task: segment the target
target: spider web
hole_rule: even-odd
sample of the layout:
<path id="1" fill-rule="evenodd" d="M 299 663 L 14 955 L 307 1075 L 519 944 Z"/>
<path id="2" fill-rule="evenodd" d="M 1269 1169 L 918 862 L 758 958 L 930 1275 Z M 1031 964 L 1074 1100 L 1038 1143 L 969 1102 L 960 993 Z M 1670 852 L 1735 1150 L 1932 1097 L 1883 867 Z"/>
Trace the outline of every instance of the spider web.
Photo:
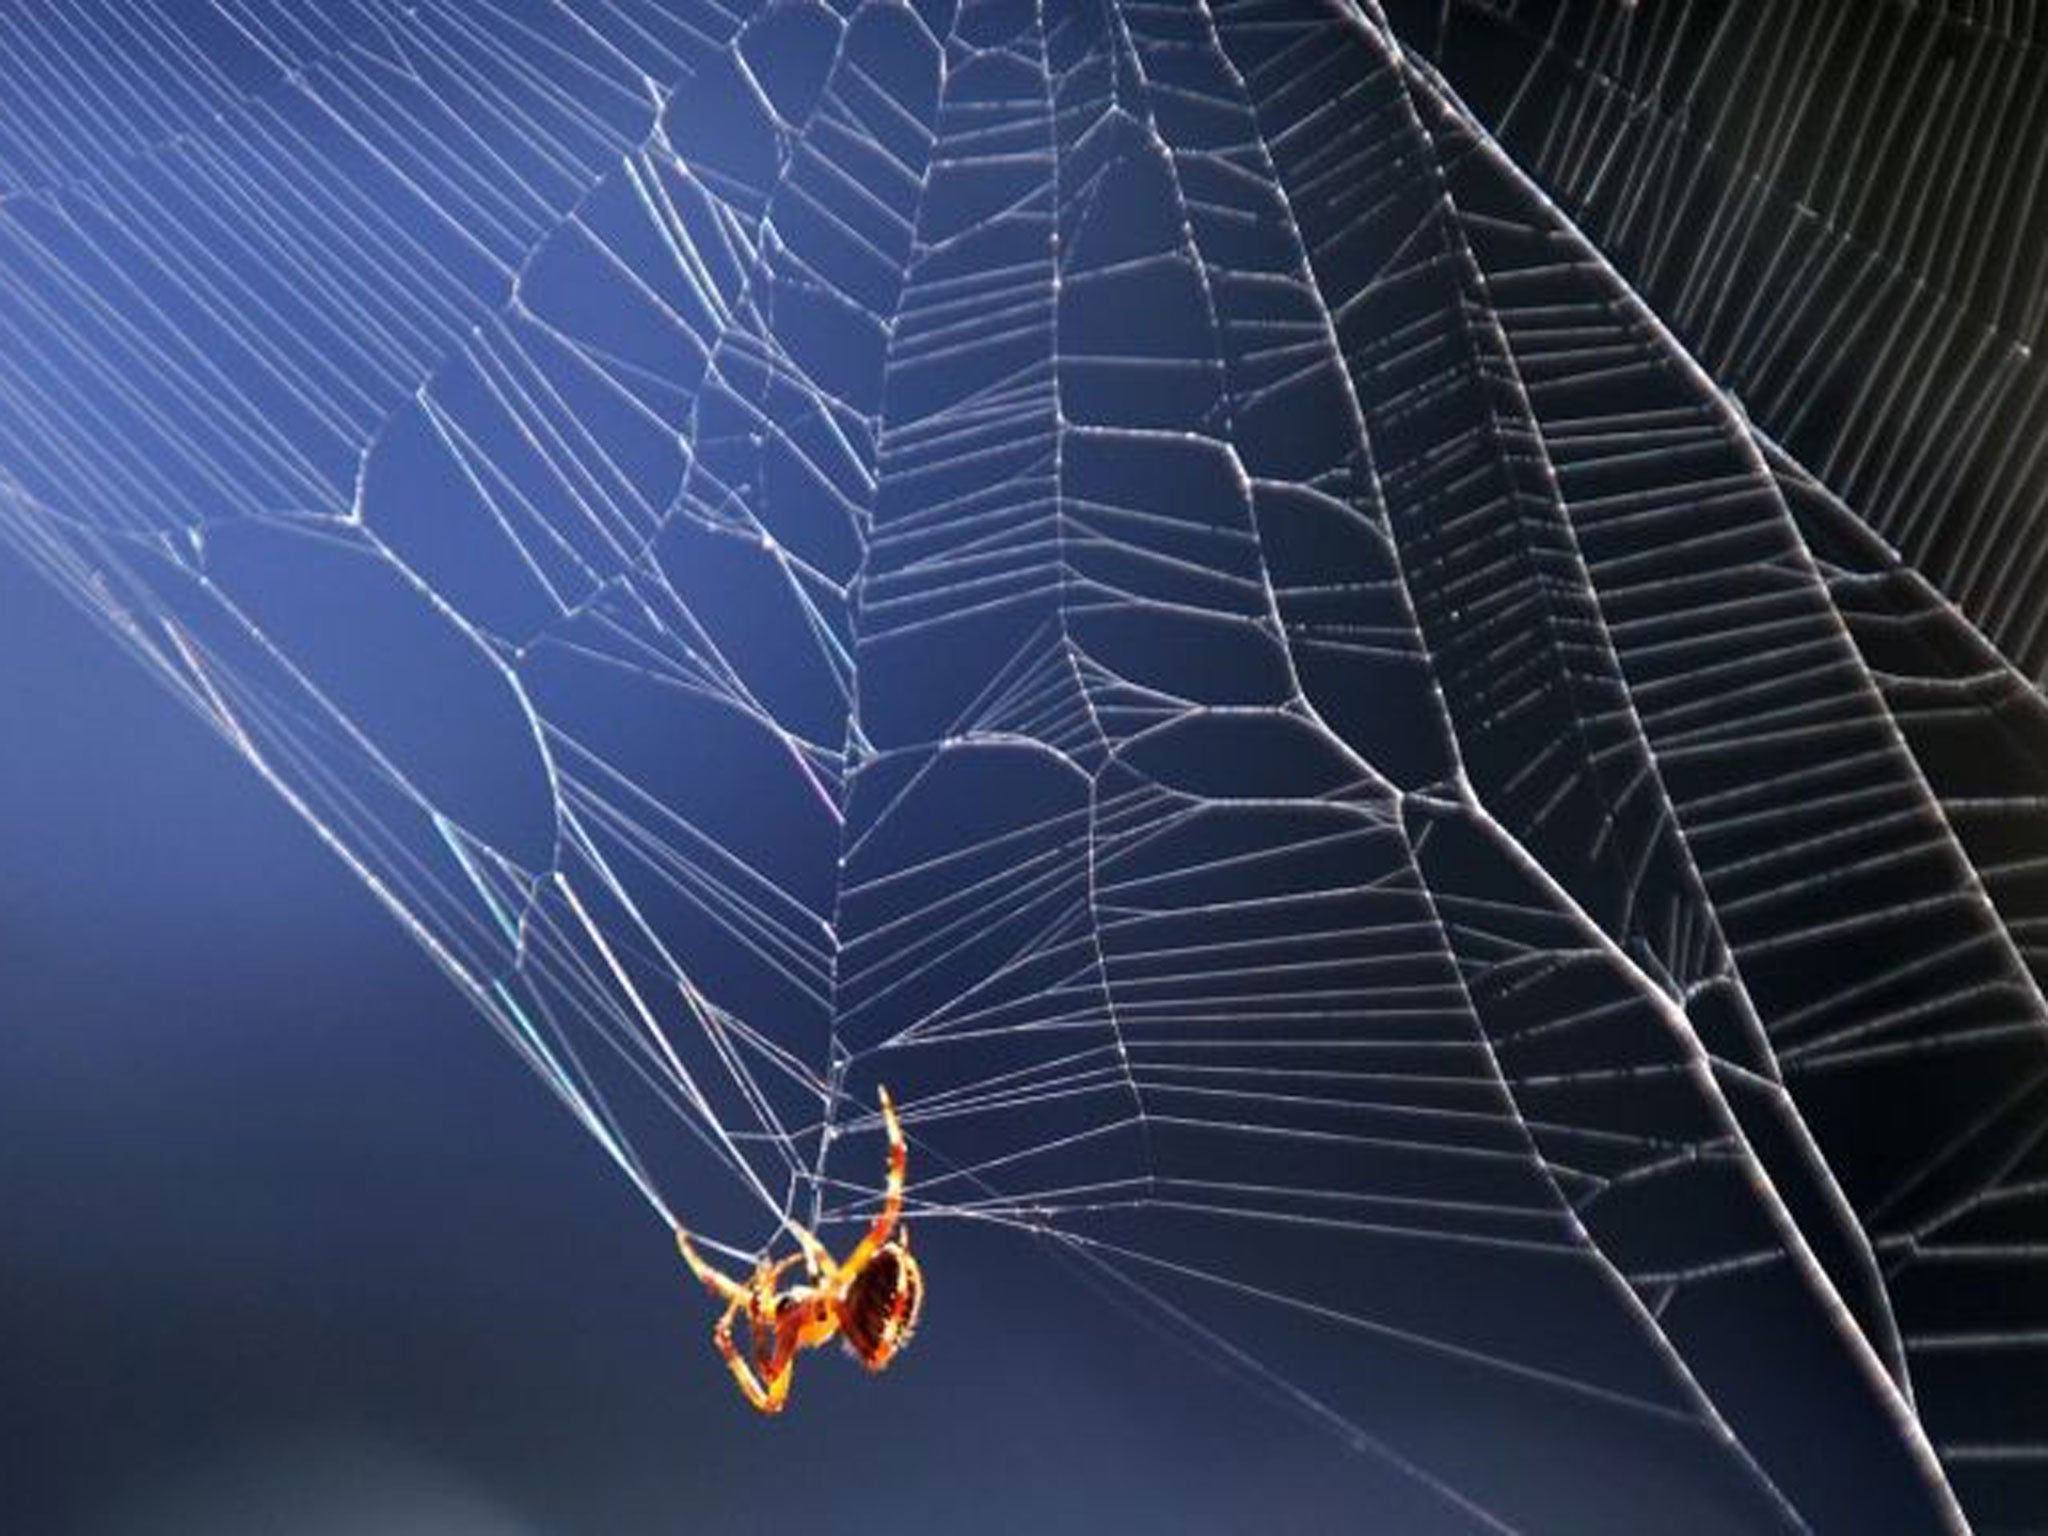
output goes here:
<path id="1" fill-rule="evenodd" d="M 218 0 L 207 8 L 64 3 L 0 17 L 0 533 L 149 663 L 367 882 L 649 1201 L 736 1257 L 767 1247 L 788 1217 L 850 1226 L 874 1209 L 876 1082 L 892 1086 L 914 1143 L 912 1213 L 1034 1233 L 1407 1480 L 1399 1530 L 1634 1529 L 1653 1498 L 1672 1529 L 2019 1529 L 2048 1511 L 2038 1372 L 2044 1115 L 2042 745 L 2029 479 L 1931 496 L 2018 396 L 1977 407 L 1967 360 L 2039 328 L 2041 284 L 2005 257 L 2035 214 L 1984 193 L 1951 294 L 1882 311 L 1821 254 L 1782 283 L 1725 253 L 1766 248 L 1771 180 L 1726 172 L 1684 204 L 1656 105 L 1713 25 L 1754 75 L 1781 6 L 1514 7 L 1245 4 L 285 4 Z M 1892 252 L 1885 278 L 1942 264 L 1926 198 L 1870 195 L 1887 166 L 1845 127 L 1820 223 L 1841 250 Z M 1968 44 L 2015 72 L 2037 51 L 2015 22 L 1886 12 L 1891 57 Z M 2002 115 L 1955 118 L 1945 144 L 2029 143 L 2019 83 Z M 1856 385 L 1831 415 L 1801 382 L 1828 367 Z"/>

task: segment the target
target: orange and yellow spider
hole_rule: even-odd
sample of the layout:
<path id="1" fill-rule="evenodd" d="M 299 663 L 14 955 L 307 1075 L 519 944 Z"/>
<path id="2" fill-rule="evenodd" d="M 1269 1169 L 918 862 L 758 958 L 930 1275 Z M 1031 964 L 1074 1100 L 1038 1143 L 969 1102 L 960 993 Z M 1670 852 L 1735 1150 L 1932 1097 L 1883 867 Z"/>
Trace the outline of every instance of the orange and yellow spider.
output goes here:
<path id="1" fill-rule="evenodd" d="M 922 1271 L 909 1251 L 909 1230 L 900 1223 L 908 1152 L 887 1088 L 880 1089 L 880 1103 L 888 1137 L 887 1184 L 882 1210 L 843 1264 L 835 1262 L 815 1235 L 798 1223 L 788 1222 L 801 1251 L 774 1263 L 761 1259 L 748 1283 L 737 1282 L 703 1260 L 681 1226 L 676 1232 L 679 1249 L 695 1277 L 727 1305 L 714 1330 L 714 1342 L 743 1394 L 761 1413 L 778 1414 L 786 1404 L 798 1352 L 839 1338 L 868 1371 L 879 1372 L 911 1341 L 923 1299 Z M 733 1323 L 744 1308 L 753 1362 L 743 1356 L 733 1340 Z M 810 1282 L 779 1291 L 777 1283 L 784 1270 L 803 1262 Z"/>

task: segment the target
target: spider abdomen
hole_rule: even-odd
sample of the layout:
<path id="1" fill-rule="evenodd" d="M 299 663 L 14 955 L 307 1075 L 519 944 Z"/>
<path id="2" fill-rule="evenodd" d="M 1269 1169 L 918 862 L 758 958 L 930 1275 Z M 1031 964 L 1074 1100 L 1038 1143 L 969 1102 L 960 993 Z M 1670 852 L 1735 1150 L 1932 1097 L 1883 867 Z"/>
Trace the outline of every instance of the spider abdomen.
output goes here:
<path id="1" fill-rule="evenodd" d="M 850 1352 L 870 1370 L 880 1371 L 910 1341 L 916 1327 L 923 1297 L 922 1275 L 916 1259 L 901 1245 L 892 1242 L 877 1251 L 846 1291 L 841 1307 L 840 1330 Z"/>

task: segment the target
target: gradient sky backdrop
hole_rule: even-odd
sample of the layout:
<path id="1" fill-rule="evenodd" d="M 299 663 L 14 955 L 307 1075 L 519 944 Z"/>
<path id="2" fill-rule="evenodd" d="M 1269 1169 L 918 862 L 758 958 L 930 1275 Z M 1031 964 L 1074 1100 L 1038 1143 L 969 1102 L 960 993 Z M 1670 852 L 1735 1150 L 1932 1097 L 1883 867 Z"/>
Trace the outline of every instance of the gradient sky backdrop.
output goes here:
<path id="1" fill-rule="evenodd" d="M 1050 1245 L 953 1221 L 920 1228 L 931 1302 L 917 1347 L 880 1382 L 828 1351 L 800 1362 L 791 1415 L 765 1424 L 741 1405 L 708 1342 L 713 1313 L 626 1182 L 363 888 L 270 789 L 20 563 L 0 552 L 0 1339 L 0 1529 L 88 1536 L 573 1532 L 849 1530 L 1472 1531 L 1478 1523 L 1262 1395 L 1244 1372 L 1170 1344 L 1094 1290 Z M 1748 1528 L 1710 1436 L 1585 1384 L 1631 1380 L 1645 1341 L 1586 1302 L 1594 1283 L 1548 1291 L 1543 1244 L 1421 1243 L 1373 1205 L 1370 1216 L 1206 1228 L 1250 1258 L 1301 1256 L 1289 1297 L 1334 1296 L 1362 1325 L 1314 1332 L 1220 1289 L 1215 1311 L 1306 1389 L 1322 1391 L 1522 1510 L 1597 1509 L 1575 1531 L 1688 1533 Z M 274 522 L 204 519 L 207 581 L 256 607 L 291 653 L 422 755 L 438 808 L 549 832 L 524 728 L 494 680 L 418 643 L 441 623 L 414 588 L 279 523 L 307 511 L 253 478 L 230 481 Z M 760 767 L 786 750 L 759 736 L 749 758 L 703 730 L 705 701 L 578 648 L 620 616 L 594 595 L 523 661 L 547 719 L 686 808 L 736 806 L 729 847 L 816 856 Z M 1809 1425 L 1826 1426 L 1822 1476 L 1856 1481 L 1860 1386 L 1843 1414 L 1818 1384 L 1829 1332 L 1706 1271 L 1671 1313 L 1765 1440 L 1803 1462 Z M 524 623 L 525 576 L 483 530 L 403 391 L 370 456 L 369 522 L 450 595 Z M 608 336 L 627 287 L 592 279 L 647 231 L 617 176 L 572 227 L 548 213 L 520 291 L 539 313 Z M 794 694 L 806 662 L 702 524 L 676 517 L 646 554 L 747 661 Z M 863 721 L 930 710 L 1011 651 L 999 626 L 892 653 L 881 601 L 860 667 Z M 690 423 L 705 463 L 800 530 L 819 502 L 784 459 L 711 409 Z M 1103 621 L 1104 650 L 1140 677 L 1225 673 L 1161 605 L 1131 602 Z M 1377 673 L 1371 684 L 1323 691 L 1392 763 L 1425 762 L 1433 726 Z M 678 96 L 665 127 L 746 181 L 749 113 L 710 86 Z M 918 831 L 973 847 L 978 814 L 1022 781 L 990 773 L 918 804 Z M 1337 1156 L 1310 1135 L 1273 1137 L 1222 1170 L 1312 1190 Z M 1394 1131 L 1351 1165 L 1436 1212 L 1489 1185 L 1425 1179 Z M 1297 766 L 1215 730 L 1187 748 L 1219 798 Z M 1178 239 L 1133 181 L 1067 250 Z M 1679 1255 L 1715 1223 L 1714 1188 L 1687 1188 L 1626 1236 Z M 1161 476 L 1128 435 L 1092 469 L 1103 503 L 1142 509 Z M 146 431 L 71 441 L 51 432 L 33 496 L 63 498 L 80 447 L 147 454 Z M 1078 281 L 1053 350 L 1114 321 L 1161 325 L 1144 343 L 1171 352 L 1170 322 L 1130 301 L 1089 311 Z M 1139 367 L 1086 403 L 1110 420 L 1141 419 L 1167 394 Z M 991 180 L 919 187 L 924 218 L 972 228 Z M 1312 458 L 1328 422 L 1288 404 L 1256 450 Z M 435 373 L 436 408 L 489 415 L 491 387 L 455 364 Z M 1244 1132 L 1248 1090 L 1199 1099 L 1177 1124 Z M 1422 1071 L 1403 1113 L 1459 1119 L 1455 1090 Z M 1825 1506 L 1886 1529 L 1878 1474 Z M 1032 1108 L 1027 1133 L 1063 1148 L 1059 1116 L 1087 1095 L 1061 1093 Z M 321 464 L 338 508 L 349 501 L 355 446 L 337 440 Z M 256 378 L 248 414 L 293 419 L 294 390 Z M 712 994 L 793 1034 L 790 1015 L 713 977 Z M 680 1179 L 666 1192 L 721 1234 L 714 1189 Z M 1627 1116 L 1682 1141 L 1667 1105 L 1648 1092 L 1625 1100 Z M 1028 30 L 1030 7 L 986 6 L 971 31 Z M 1454 817 L 1433 846 L 1447 890 L 1461 889 Z M 1237 504 L 1177 487 L 1217 533 Z M 999 1073 L 1009 1038 L 964 1061 L 971 1082 Z M 911 996 L 860 1018 L 869 1030 L 923 1014 Z M 306 107 L 256 59 L 248 88 Z M 1858 1133 L 1875 1162 L 1895 1149 L 1876 1115 Z M 1326 564 L 1350 558 L 1339 522 L 1324 524 Z M 1363 878 L 1333 862 L 1312 899 Z M 474 170 L 456 134 L 425 151 Z M 1074 1156 L 1087 1178 L 1116 1173 L 1090 1146 Z M 1014 254 L 997 241 L 975 255 L 1000 273 Z M 447 237 L 445 222 L 423 215 L 408 237 Z M 636 466 L 667 497 L 665 458 Z M 682 1141 L 657 1120 L 652 1158 Z M 1046 229 L 1016 234 L 1035 261 Z"/>
<path id="2" fill-rule="evenodd" d="M 7 1529 L 56 1536 L 519 1536 L 572 1532 L 777 1532 L 844 1515 L 851 1530 L 1193 1532 L 1354 1530 L 1361 1509 L 1404 1515 L 1384 1530 L 1439 1530 L 1402 1484 L 1208 1364 L 1156 1338 L 1026 1241 L 930 1228 L 920 1240 L 932 1286 L 925 1329 L 897 1369 L 873 1381 L 832 1350 L 804 1358 L 785 1419 L 762 1422 L 740 1402 L 708 1341 L 712 1313 L 625 1182 L 364 890 L 271 791 L 88 622 L 15 561 L 0 567 L 0 913 L 0 1375 L 0 1507 Z"/>
<path id="3" fill-rule="evenodd" d="M 0 973 L 0 1527 L 50 1536 L 304 1536 L 788 1530 L 837 1517 L 852 1529 L 1217 1531 L 1354 1529 L 1362 1509 L 1401 1532 L 1464 1531 L 1468 1523 L 1203 1358 L 1168 1346 L 1027 1240 L 932 1226 L 919 1234 L 931 1290 L 915 1351 L 879 1382 L 830 1351 L 803 1360 L 788 1417 L 764 1424 L 741 1404 L 708 1340 L 714 1313 L 624 1180 L 362 887 L 267 786 L 10 553 L 0 566 Z M 394 618 L 282 561 L 254 582 L 317 645 L 334 643 L 380 703 L 482 722 L 476 700 L 441 688 Z M 434 523 L 438 486 L 394 453 L 374 491 L 379 514 Z M 497 783 L 483 724 L 450 735 L 467 807 L 531 784 Z M 528 291 L 572 308 L 603 296 L 575 268 Z M 667 749 L 661 721 L 620 710 L 622 725 Z M 347 138 L 316 116 L 306 128 L 345 154 Z M 447 233 L 425 214 L 408 233 L 427 242 Z"/>

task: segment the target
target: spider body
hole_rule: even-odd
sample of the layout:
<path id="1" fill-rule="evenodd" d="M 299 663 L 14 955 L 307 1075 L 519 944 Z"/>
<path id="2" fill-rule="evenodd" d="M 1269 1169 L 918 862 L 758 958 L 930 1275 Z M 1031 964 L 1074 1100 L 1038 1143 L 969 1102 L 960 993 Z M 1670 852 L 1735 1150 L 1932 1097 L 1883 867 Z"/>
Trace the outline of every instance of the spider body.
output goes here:
<path id="1" fill-rule="evenodd" d="M 839 1329 L 849 1352 L 872 1372 L 880 1372 L 911 1339 L 922 1306 L 923 1288 L 921 1269 L 908 1250 L 908 1232 L 901 1231 L 877 1251 L 862 1273 L 847 1290 L 839 1317 Z"/>
<path id="2" fill-rule="evenodd" d="M 749 1403 L 766 1414 L 780 1413 L 786 1402 L 798 1353 L 838 1338 L 869 1371 L 882 1371 L 912 1339 L 923 1300 L 923 1278 L 901 1219 L 908 1150 L 886 1087 L 879 1097 L 890 1144 L 884 1203 L 873 1224 L 843 1263 L 835 1261 L 813 1233 L 791 1221 L 800 1251 L 774 1263 L 762 1260 L 747 1283 L 738 1282 L 701 1259 L 685 1230 L 677 1228 L 678 1247 L 696 1278 L 727 1306 L 714 1328 L 714 1343 Z M 782 1273 L 801 1262 L 809 1283 L 779 1288 Z M 749 1351 L 743 1355 L 733 1336 L 734 1325 L 743 1312 L 747 1320 Z"/>

